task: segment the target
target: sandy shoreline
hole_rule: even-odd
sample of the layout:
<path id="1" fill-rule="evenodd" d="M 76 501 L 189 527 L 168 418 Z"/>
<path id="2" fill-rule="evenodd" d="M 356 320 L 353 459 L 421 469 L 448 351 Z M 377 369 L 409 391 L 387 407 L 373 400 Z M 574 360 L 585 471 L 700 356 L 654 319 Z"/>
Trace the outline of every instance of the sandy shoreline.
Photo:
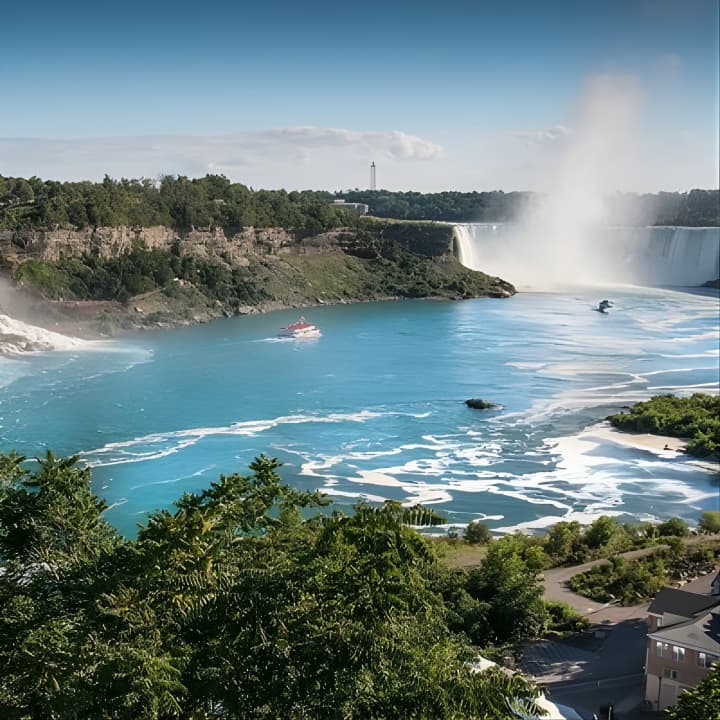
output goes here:
<path id="1" fill-rule="evenodd" d="M 671 454 L 684 453 L 687 445 L 685 440 L 672 437 L 643 433 L 635 433 L 619 430 L 607 424 L 602 424 L 589 429 L 587 433 L 602 440 L 624 446 L 642 450 L 648 450 L 661 456 Z M 687 459 L 691 464 L 711 472 L 720 472 L 720 463 L 712 460 L 694 458 L 688 454 Z"/>

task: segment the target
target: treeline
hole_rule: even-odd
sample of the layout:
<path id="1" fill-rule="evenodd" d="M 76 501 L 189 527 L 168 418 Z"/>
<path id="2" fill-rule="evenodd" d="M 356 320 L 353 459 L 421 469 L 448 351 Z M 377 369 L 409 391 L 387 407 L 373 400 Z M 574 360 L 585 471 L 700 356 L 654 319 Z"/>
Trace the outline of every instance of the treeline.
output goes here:
<path id="1" fill-rule="evenodd" d="M 500 222 L 513 220 L 533 197 L 533 193 L 496 191 L 488 192 L 462 192 L 452 191 L 432 193 L 355 190 L 338 194 L 342 198 L 349 202 L 360 202 L 368 205 L 370 214 L 378 217 L 399 219 L 456 222 Z"/>
<path id="2" fill-rule="evenodd" d="M 192 227 L 279 227 L 296 229 L 301 235 L 313 235 L 332 228 L 351 224 L 356 217 L 354 213 L 331 206 L 331 193 L 270 191 L 264 190 L 254 191 L 239 183 L 232 183 L 224 176 L 209 175 L 193 180 L 183 176 L 165 176 L 158 183 L 147 180 L 116 180 L 106 177 L 101 183 L 44 181 L 36 177 L 28 179 L 0 177 L 0 229 L 103 226 L 143 226 L 164 225 L 183 231 Z"/>
<path id="3" fill-rule="evenodd" d="M 277 462 L 262 455 L 251 464 L 251 474 L 222 476 L 201 493 L 183 495 L 172 510 L 152 513 L 133 540 L 120 537 L 103 517 L 107 505 L 92 493 L 90 470 L 77 467 L 75 458 L 57 459 L 49 453 L 29 471 L 18 455 L 0 455 L 0 715 L 5 718 L 69 719 L 270 718 L 476 718 L 510 720 L 514 703 L 531 702 L 538 692 L 520 675 L 472 671 L 478 650 L 497 655 L 510 645 L 537 635 L 560 614 L 545 609 L 535 567 L 520 558 L 512 538 L 494 543 L 481 567 L 471 573 L 447 570 L 438 563 L 431 543 L 405 524 L 422 518 L 436 523 L 435 514 L 390 503 L 381 508 L 359 505 L 352 516 L 329 511 L 321 494 L 294 490 L 279 483 Z"/>
<path id="4" fill-rule="evenodd" d="M 512 539 L 520 556 L 531 565 L 541 570 L 562 566 L 579 565 L 591 560 L 606 558 L 625 552 L 667 543 L 669 538 L 685 537 L 691 533 L 687 525 L 681 518 L 672 518 L 659 524 L 647 523 L 622 523 L 612 517 L 603 515 L 595 519 L 590 525 L 584 526 L 577 522 L 560 521 L 551 526 L 545 535 L 513 535 Z M 464 539 L 468 544 L 486 544 L 494 541 L 485 523 L 473 522 L 466 529 Z M 709 511 L 702 515 L 699 524 L 699 531 L 709 533 L 720 532 L 720 514 Z"/>
<path id="5" fill-rule="evenodd" d="M 720 226 L 720 190 L 695 190 L 686 193 L 670 192 L 662 192 L 655 194 L 617 194 L 606 199 L 610 216 L 624 219 L 628 224 L 700 227 Z"/>
<path id="6" fill-rule="evenodd" d="M 720 397 L 697 393 L 686 399 L 670 395 L 656 396 L 645 402 L 636 403 L 629 411 L 610 416 L 608 419 L 614 426 L 626 431 L 664 435 L 687 440 L 687 453 L 697 456 L 720 455 Z"/>
<path id="7" fill-rule="evenodd" d="M 176 291 L 178 280 L 191 283 L 209 298 L 225 303 L 248 304 L 252 305 L 270 299 L 257 285 L 251 268 L 243 266 L 232 267 L 217 260 L 181 254 L 177 243 L 170 251 L 154 248 L 137 247 L 117 257 L 105 258 L 88 253 L 78 257 L 63 257 L 55 262 L 28 259 L 15 270 L 14 278 L 17 282 L 29 285 L 41 291 L 46 298 L 54 300 L 112 300 L 124 303 L 137 295 L 162 288 L 171 295 Z"/>
<path id="8" fill-rule="evenodd" d="M 464 192 L 452 191 L 432 193 L 357 190 L 333 193 L 322 191 L 253 190 L 239 183 L 231 183 L 225 176 L 209 175 L 191 180 L 184 176 L 164 176 L 160 181 L 105 178 L 101 183 L 44 181 L 36 177 L 25 179 L 0 176 L 0 229 L 43 228 L 58 226 L 141 226 L 164 225 L 180 230 L 196 227 L 289 227 L 308 235 L 355 222 L 356 214 L 331 205 L 335 199 L 368 204 L 372 215 L 384 218 L 455 222 L 501 222 L 514 220 L 538 195 L 527 192 Z M 609 217 L 631 224 L 702 226 L 720 226 L 720 190 L 693 190 L 687 193 L 617 194 L 605 199 Z"/>
<path id="9" fill-rule="evenodd" d="M 446 192 L 425 194 L 414 192 L 366 191 L 355 190 L 338 195 L 347 201 L 367 203 L 371 214 L 380 217 L 414 220 L 428 220 L 458 222 L 503 222 L 515 220 L 527 209 L 540 199 L 539 195 L 527 192 Z M 693 190 L 687 193 L 629 194 L 616 194 L 604 199 L 609 221 L 614 224 L 645 225 L 720 226 L 720 190 Z"/>

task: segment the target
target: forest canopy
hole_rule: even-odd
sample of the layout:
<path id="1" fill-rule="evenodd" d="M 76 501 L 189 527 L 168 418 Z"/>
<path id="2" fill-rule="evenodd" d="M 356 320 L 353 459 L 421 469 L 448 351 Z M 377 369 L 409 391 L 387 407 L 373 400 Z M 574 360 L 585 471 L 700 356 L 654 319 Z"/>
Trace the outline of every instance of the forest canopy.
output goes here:
<path id="1" fill-rule="evenodd" d="M 329 512 L 324 495 L 292 489 L 279 483 L 278 462 L 262 455 L 250 465 L 251 475 L 223 475 L 202 492 L 182 495 L 173 509 L 153 512 L 132 540 L 120 536 L 105 519 L 106 503 L 91 492 L 91 470 L 77 466 L 76 458 L 58 459 L 49 453 L 29 469 L 18 454 L 0 455 L 0 696 L 0 716 L 12 720 L 219 718 L 387 718 L 511 720 L 513 703 L 532 703 L 538 692 L 524 677 L 496 670 L 473 672 L 478 651 L 458 628 L 463 623 L 481 629 L 485 643 L 510 643 L 542 628 L 544 609 L 535 575 L 510 546 L 499 542 L 482 570 L 464 583 L 442 571 L 429 542 L 404 523 L 437 520 L 433 512 L 392 503 L 379 508 L 359 505 L 352 516 Z"/>
<path id="2" fill-rule="evenodd" d="M 339 199 L 367 204 L 371 215 L 384 218 L 455 222 L 510 222 L 540 196 L 529 192 L 466 192 L 452 191 L 432 193 L 356 190 L 344 192 L 313 191 L 255 190 L 219 175 L 208 175 L 200 179 L 167 175 L 156 181 L 145 179 L 113 179 L 106 176 L 102 182 L 72 182 L 4 177 L 0 175 L 0 229 L 103 226 L 142 226 L 165 225 L 182 231 L 193 227 L 281 227 L 301 230 L 306 234 L 315 234 L 335 227 L 354 224 L 355 214 L 332 204 Z M 609 217 L 628 224 L 651 225 L 720 226 L 720 190 L 692 190 L 686 193 L 618 194 L 605 198 Z"/>

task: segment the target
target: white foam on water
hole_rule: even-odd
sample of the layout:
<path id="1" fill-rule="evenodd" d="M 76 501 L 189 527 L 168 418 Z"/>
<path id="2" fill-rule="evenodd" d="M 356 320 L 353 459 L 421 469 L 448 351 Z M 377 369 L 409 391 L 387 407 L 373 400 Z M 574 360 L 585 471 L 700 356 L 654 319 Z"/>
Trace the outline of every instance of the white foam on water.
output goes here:
<path id="1" fill-rule="evenodd" d="M 363 484 L 376 485 L 387 487 L 398 487 L 402 488 L 405 484 L 388 474 L 386 470 L 381 471 L 369 470 L 365 471 L 361 470 L 356 472 L 360 479 L 349 478 L 350 481 L 355 482 L 362 482 Z"/>
<path id="2" fill-rule="evenodd" d="M 583 525 L 588 525 L 602 515 L 613 517 L 624 514 L 621 512 L 602 509 L 595 512 L 579 511 L 570 511 L 561 516 L 548 516 L 540 517 L 508 526 L 493 528 L 492 531 L 497 533 L 512 534 L 516 532 L 529 532 L 545 530 L 559 522 L 577 522 Z"/>
<path id="3" fill-rule="evenodd" d="M 426 505 L 451 502 L 454 497 L 444 488 L 437 488 L 429 486 L 419 487 L 413 494 L 407 495 L 402 504 L 405 506 L 413 506 L 419 504 Z"/>
<path id="4" fill-rule="evenodd" d="M 145 484 L 140 484 L 130 487 L 131 491 L 143 488 L 149 485 L 158 485 L 171 484 L 197 477 L 201 477 L 208 471 L 216 468 L 217 464 L 211 464 L 188 475 L 184 475 L 176 477 L 170 479 L 160 480 Z"/>
<path id="5" fill-rule="evenodd" d="M 370 502 L 383 503 L 388 499 L 382 496 L 358 492 L 342 491 L 332 487 L 325 487 L 320 488 L 321 492 L 331 496 L 354 498 L 366 500 Z"/>
<path id="6" fill-rule="evenodd" d="M 127 498 L 120 498 L 120 499 L 109 505 L 103 512 L 107 512 L 115 508 L 123 505 L 127 503 L 128 502 Z"/>
<path id="7" fill-rule="evenodd" d="M 95 467 L 154 460 L 176 453 L 209 437 L 227 435 L 234 436 L 253 437 L 276 427 L 286 425 L 340 423 L 350 422 L 361 423 L 389 415 L 408 415 L 403 413 L 363 410 L 351 413 L 332 413 L 325 415 L 310 415 L 300 414 L 260 420 L 240 421 L 226 426 L 193 428 L 150 434 L 128 440 L 109 443 L 99 448 L 81 453 L 81 458 L 86 466 Z M 310 474 L 316 469 L 327 469 L 334 464 L 335 458 L 321 461 L 310 461 L 303 466 L 301 473 Z"/>

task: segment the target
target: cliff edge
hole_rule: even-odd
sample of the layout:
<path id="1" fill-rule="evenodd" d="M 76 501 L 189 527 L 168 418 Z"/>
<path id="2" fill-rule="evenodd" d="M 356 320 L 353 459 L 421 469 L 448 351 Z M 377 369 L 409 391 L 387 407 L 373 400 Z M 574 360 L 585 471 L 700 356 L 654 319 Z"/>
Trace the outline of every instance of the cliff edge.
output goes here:
<path id="1" fill-rule="evenodd" d="M 433 298 L 510 297 L 516 289 L 504 280 L 464 268 L 453 255 L 452 226 L 430 223 L 365 220 L 356 226 L 309 235 L 282 228 L 193 228 L 184 232 L 165 226 L 22 229 L 0 231 L 0 262 L 13 287 L 0 294 L 0 310 L 28 322 L 85 335 L 110 335 L 132 329 L 190 324 L 218 317 L 293 307 L 399 298 Z"/>

